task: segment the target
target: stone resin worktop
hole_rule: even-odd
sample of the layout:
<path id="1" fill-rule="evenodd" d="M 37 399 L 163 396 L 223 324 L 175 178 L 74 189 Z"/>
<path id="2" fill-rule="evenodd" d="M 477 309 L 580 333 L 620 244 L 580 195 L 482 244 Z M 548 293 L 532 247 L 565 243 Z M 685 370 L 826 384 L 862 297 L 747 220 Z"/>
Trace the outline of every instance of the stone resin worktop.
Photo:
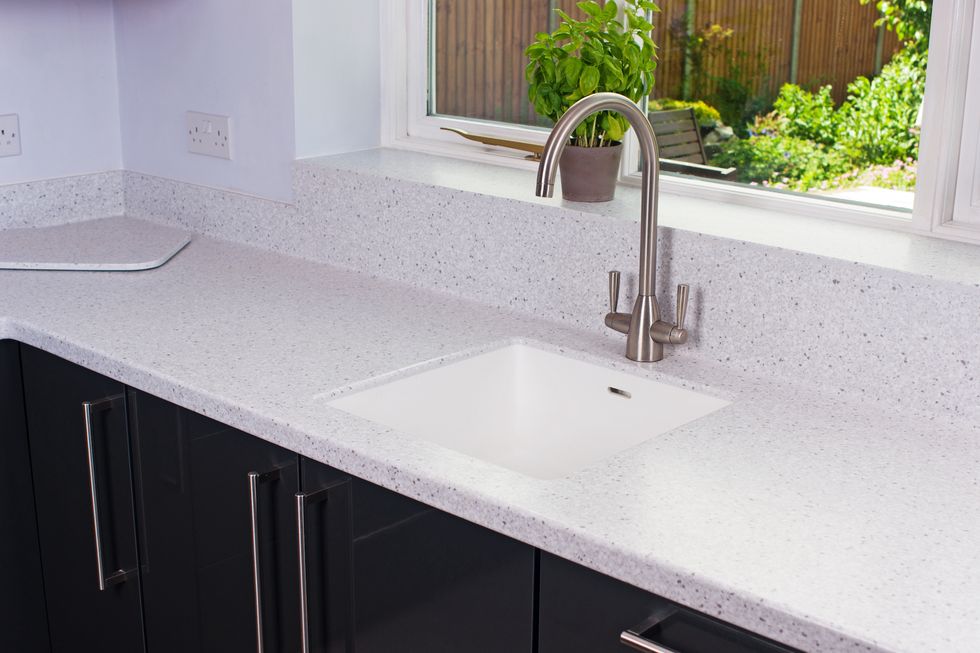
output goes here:
<path id="1" fill-rule="evenodd" d="M 199 236 L 164 267 L 140 273 L 0 271 L 0 336 L 25 342 L 350 473 L 735 624 L 808 651 L 843 651 L 975 653 L 980 650 L 980 427 L 965 418 L 931 417 L 840 398 L 834 388 L 810 386 L 790 374 L 765 376 L 748 366 L 723 365 L 684 348 L 669 348 L 665 361 L 641 366 L 623 358 L 624 340 L 414 287 Z M 333 410 L 323 398 L 367 379 L 435 358 L 522 338 L 599 363 L 692 388 L 732 401 L 730 406 L 569 476 L 551 481 L 535 480 Z"/>

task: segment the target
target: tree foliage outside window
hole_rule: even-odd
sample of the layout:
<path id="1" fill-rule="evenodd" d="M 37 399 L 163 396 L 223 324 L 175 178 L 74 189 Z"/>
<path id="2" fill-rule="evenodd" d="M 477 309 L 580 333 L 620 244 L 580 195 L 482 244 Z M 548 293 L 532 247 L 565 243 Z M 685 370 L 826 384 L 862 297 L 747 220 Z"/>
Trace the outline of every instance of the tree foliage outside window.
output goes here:
<path id="1" fill-rule="evenodd" d="M 903 39 L 903 49 L 873 78 L 859 77 L 847 86 L 847 101 L 836 107 L 828 85 L 811 92 L 795 84 L 786 84 L 781 89 L 771 113 L 757 117 L 750 129 L 749 138 L 730 140 L 713 159 L 714 165 L 735 167 L 740 181 L 796 191 L 823 191 L 867 185 L 902 190 L 914 189 L 920 135 L 919 118 L 925 91 L 925 75 L 928 56 L 928 28 L 931 17 L 931 3 L 923 0 L 882 0 L 876 4 L 882 15 L 881 22 Z"/>

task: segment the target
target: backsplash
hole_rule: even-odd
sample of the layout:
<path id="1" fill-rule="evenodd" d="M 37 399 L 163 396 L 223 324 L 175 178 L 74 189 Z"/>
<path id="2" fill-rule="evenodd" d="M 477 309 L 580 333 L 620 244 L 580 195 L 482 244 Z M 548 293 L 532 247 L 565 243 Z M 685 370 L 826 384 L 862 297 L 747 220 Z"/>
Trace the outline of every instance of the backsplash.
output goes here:
<path id="1" fill-rule="evenodd" d="M 12 184 L 0 185 L 0 229 L 50 225 L 96 218 L 120 215 L 124 212 L 123 171 L 110 171 L 98 173 Z"/>
<path id="2" fill-rule="evenodd" d="M 568 207 L 504 198 L 347 169 L 324 159 L 295 164 L 294 205 L 128 172 L 122 174 L 126 214 L 189 228 L 200 233 L 445 292 L 550 319 L 624 341 L 601 323 L 608 304 L 606 277 L 608 269 L 623 270 L 622 309 L 631 305 L 636 280 L 638 229 L 635 219 L 602 216 Z M 657 288 L 665 318 L 672 317 L 676 283 L 690 283 L 692 293 L 688 322 L 692 337 L 689 345 L 671 349 L 667 355 L 696 355 L 757 375 L 816 382 L 832 393 L 888 406 L 899 405 L 927 414 L 951 412 L 980 420 L 980 287 L 930 277 L 661 226 Z"/>

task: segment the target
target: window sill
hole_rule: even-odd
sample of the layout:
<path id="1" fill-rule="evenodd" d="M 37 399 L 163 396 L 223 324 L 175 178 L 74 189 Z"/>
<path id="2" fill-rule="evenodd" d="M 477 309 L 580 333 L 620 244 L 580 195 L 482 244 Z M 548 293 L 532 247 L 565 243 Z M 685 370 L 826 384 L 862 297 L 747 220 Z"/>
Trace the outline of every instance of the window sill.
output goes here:
<path id="1" fill-rule="evenodd" d="M 882 217 L 883 228 L 825 219 L 834 216 L 829 202 L 793 196 L 785 199 L 793 205 L 793 211 L 766 209 L 746 205 L 729 196 L 721 200 L 685 180 L 664 179 L 660 201 L 660 226 L 890 269 L 965 284 L 980 285 L 980 250 L 976 245 L 910 233 L 909 221 L 896 211 L 894 218 Z M 525 202 L 532 205 L 556 207 L 616 219 L 636 221 L 639 214 L 640 189 L 628 184 L 620 184 L 616 199 L 609 203 L 588 204 L 563 201 L 557 189 L 555 199 L 534 197 L 535 164 L 523 161 L 516 167 L 495 166 L 444 156 L 393 149 L 373 149 L 358 152 L 299 160 L 296 164 L 344 170 Z M 809 215 L 800 215 L 800 204 Z M 890 213 L 873 208 L 878 215 Z"/>

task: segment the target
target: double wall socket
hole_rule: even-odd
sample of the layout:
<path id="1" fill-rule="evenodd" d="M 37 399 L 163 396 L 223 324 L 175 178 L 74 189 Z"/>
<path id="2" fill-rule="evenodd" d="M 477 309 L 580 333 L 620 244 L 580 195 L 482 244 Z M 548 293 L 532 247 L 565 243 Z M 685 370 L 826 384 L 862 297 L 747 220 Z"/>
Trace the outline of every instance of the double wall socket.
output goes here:
<path id="1" fill-rule="evenodd" d="M 15 156 L 21 154 L 21 138 L 19 126 L 19 119 L 17 114 L 7 114 L 5 115 L 0 115 L 0 157 Z"/>
<path id="2" fill-rule="evenodd" d="M 230 117 L 224 116 L 187 111 L 188 152 L 231 160 L 231 146 Z"/>

